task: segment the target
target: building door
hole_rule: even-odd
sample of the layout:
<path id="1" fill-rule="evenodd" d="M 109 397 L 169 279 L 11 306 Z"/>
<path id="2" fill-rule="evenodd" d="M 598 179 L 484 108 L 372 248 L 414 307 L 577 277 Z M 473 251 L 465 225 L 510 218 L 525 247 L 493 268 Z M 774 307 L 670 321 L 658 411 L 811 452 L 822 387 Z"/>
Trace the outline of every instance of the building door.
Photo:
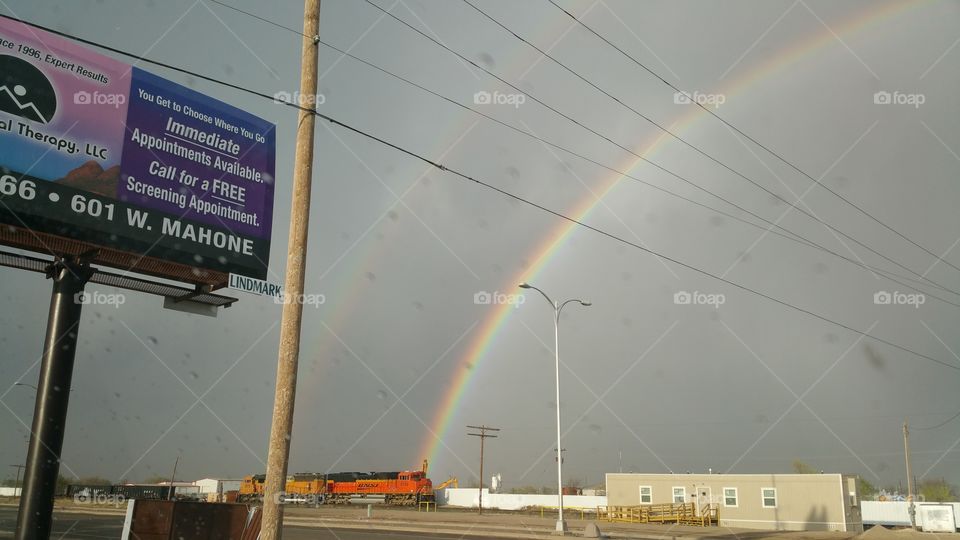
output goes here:
<path id="1" fill-rule="evenodd" d="M 697 500 L 697 510 L 698 514 L 702 512 L 702 508 L 703 509 L 713 502 L 712 497 L 712 491 L 710 486 L 697 486 L 697 492 L 696 490 Z"/>

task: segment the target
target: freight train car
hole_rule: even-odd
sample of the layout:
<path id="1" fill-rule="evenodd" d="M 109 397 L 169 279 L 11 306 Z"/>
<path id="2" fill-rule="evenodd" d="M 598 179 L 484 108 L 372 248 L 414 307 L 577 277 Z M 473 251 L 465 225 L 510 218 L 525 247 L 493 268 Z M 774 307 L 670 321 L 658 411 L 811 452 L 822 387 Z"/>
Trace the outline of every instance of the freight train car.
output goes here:
<path id="1" fill-rule="evenodd" d="M 71 485 L 67 487 L 66 495 L 78 501 L 89 502 L 110 502 L 123 501 L 131 499 L 146 499 L 167 500 L 171 499 L 171 489 L 175 490 L 172 498 L 186 498 L 185 493 L 180 493 L 176 487 L 153 485 L 120 484 L 112 485 Z"/>
<path id="2" fill-rule="evenodd" d="M 387 504 L 398 505 L 413 505 L 422 500 L 432 500 L 433 495 L 432 482 L 426 477 L 426 460 L 421 471 L 384 472 L 349 472 L 325 474 L 315 473 L 301 473 L 288 476 L 285 483 L 284 502 L 305 502 L 317 504 L 344 504 L 355 498 L 382 497 Z M 253 475 L 245 477 L 241 486 L 238 498 L 240 502 L 263 501 L 265 475 Z"/>

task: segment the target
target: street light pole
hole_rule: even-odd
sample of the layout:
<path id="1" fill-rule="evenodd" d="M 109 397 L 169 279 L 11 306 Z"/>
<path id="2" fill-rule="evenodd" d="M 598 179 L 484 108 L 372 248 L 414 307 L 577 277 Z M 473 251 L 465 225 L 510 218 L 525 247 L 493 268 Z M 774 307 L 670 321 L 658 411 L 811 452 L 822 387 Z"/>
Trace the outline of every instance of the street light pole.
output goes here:
<path id="1" fill-rule="evenodd" d="M 591 302 L 575 299 L 571 299 L 561 302 L 554 302 L 544 291 L 525 282 L 518 285 L 520 288 L 536 290 L 550 303 L 554 310 L 555 336 L 555 366 L 556 400 L 557 446 L 557 457 L 558 507 L 558 520 L 556 524 L 555 534 L 566 534 L 567 526 L 563 516 L 562 456 L 561 435 L 560 381 L 559 330 L 559 318 L 562 310 L 569 302 L 576 302 L 585 307 L 592 306 Z"/>
<path id="2" fill-rule="evenodd" d="M 559 317 L 562 306 L 554 301 L 555 316 L 554 320 L 555 324 L 555 380 L 556 392 L 555 396 L 556 402 L 557 444 L 557 471 L 558 493 L 558 519 L 555 532 L 560 533 L 566 533 L 567 527 L 563 515 L 562 469 L 561 430 L 560 384 L 559 345 Z"/>

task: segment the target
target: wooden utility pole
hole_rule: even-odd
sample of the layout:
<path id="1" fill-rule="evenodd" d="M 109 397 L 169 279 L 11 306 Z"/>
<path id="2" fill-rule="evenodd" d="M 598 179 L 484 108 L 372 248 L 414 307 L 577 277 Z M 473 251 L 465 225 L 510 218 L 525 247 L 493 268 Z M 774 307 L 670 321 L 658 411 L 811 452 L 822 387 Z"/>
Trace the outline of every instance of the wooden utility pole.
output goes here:
<path id="1" fill-rule="evenodd" d="M 307 248 L 313 156 L 318 57 L 320 0 L 305 0 L 301 68 L 301 81 L 298 99 L 294 102 L 301 107 L 298 116 L 289 237 L 278 359 L 276 387 L 265 480 L 261 540 L 277 540 L 281 538 L 283 512 L 280 497 L 285 488 L 294 410 L 302 317 L 302 304 Z"/>
<path id="2" fill-rule="evenodd" d="M 914 489 L 915 488 L 911 465 L 909 445 L 909 434 L 907 422 L 904 420 L 903 427 L 903 432 L 905 456 L 908 491 L 908 497 L 909 505 L 908 510 L 912 528 L 916 528 L 915 512 L 916 513 L 914 501 L 915 496 Z"/>
<path id="3" fill-rule="evenodd" d="M 180 456 L 178 455 L 175 461 L 172 474 L 170 480 L 170 485 L 168 493 L 168 500 L 174 500 L 174 490 L 175 492 L 174 484 L 176 472 L 178 465 Z"/>
<path id="4" fill-rule="evenodd" d="M 493 428 L 482 425 L 480 426 L 467 426 L 467 428 L 472 429 L 479 430 L 481 433 L 467 433 L 471 436 L 476 436 L 480 438 L 480 469 L 479 496 L 478 513 L 482 515 L 482 492 L 484 480 L 483 471 L 484 442 L 486 438 L 497 438 L 497 435 L 487 434 L 487 431 L 500 431 L 500 428 Z"/>

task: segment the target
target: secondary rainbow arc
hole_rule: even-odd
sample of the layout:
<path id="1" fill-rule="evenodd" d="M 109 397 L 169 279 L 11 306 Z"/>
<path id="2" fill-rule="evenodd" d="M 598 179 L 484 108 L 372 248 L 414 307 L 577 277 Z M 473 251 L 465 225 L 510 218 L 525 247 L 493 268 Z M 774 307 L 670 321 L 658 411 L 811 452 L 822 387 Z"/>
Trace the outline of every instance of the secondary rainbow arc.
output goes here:
<path id="1" fill-rule="evenodd" d="M 487 353 L 495 344 L 499 331 L 516 310 L 509 303 L 495 306 L 476 331 L 476 336 L 469 344 L 447 393 L 443 397 L 423 442 L 420 454 L 435 463 L 444 447 L 442 441 L 452 424 L 470 382 L 482 365 Z M 742 93 L 759 82 L 783 70 L 815 52 L 837 42 L 836 35 L 850 35 L 917 5 L 925 3 L 920 0 L 906 2 L 892 2 L 864 12 L 790 47 L 727 83 L 717 92 L 729 97 Z M 535 252 L 536 256 L 529 268 L 517 274 L 503 286 L 503 290 L 511 290 L 524 281 L 534 281 L 578 226 L 564 221 L 546 237 Z M 587 218 L 620 184 L 625 176 L 613 175 L 598 192 L 597 196 L 590 195 L 571 212 L 566 213 L 580 220 Z M 708 113 L 693 105 L 687 105 L 687 112 L 676 121 L 672 129 L 676 134 L 690 128 L 697 120 L 709 118 Z M 637 153 L 648 157 L 672 139 L 668 134 L 663 134 L 639 146 Z M 623 169 L 629 173 L 641 163 L 641 159 L 631 159 Z M 665 87 L 664 99 L 671 98 L 672 91 Z"/>

